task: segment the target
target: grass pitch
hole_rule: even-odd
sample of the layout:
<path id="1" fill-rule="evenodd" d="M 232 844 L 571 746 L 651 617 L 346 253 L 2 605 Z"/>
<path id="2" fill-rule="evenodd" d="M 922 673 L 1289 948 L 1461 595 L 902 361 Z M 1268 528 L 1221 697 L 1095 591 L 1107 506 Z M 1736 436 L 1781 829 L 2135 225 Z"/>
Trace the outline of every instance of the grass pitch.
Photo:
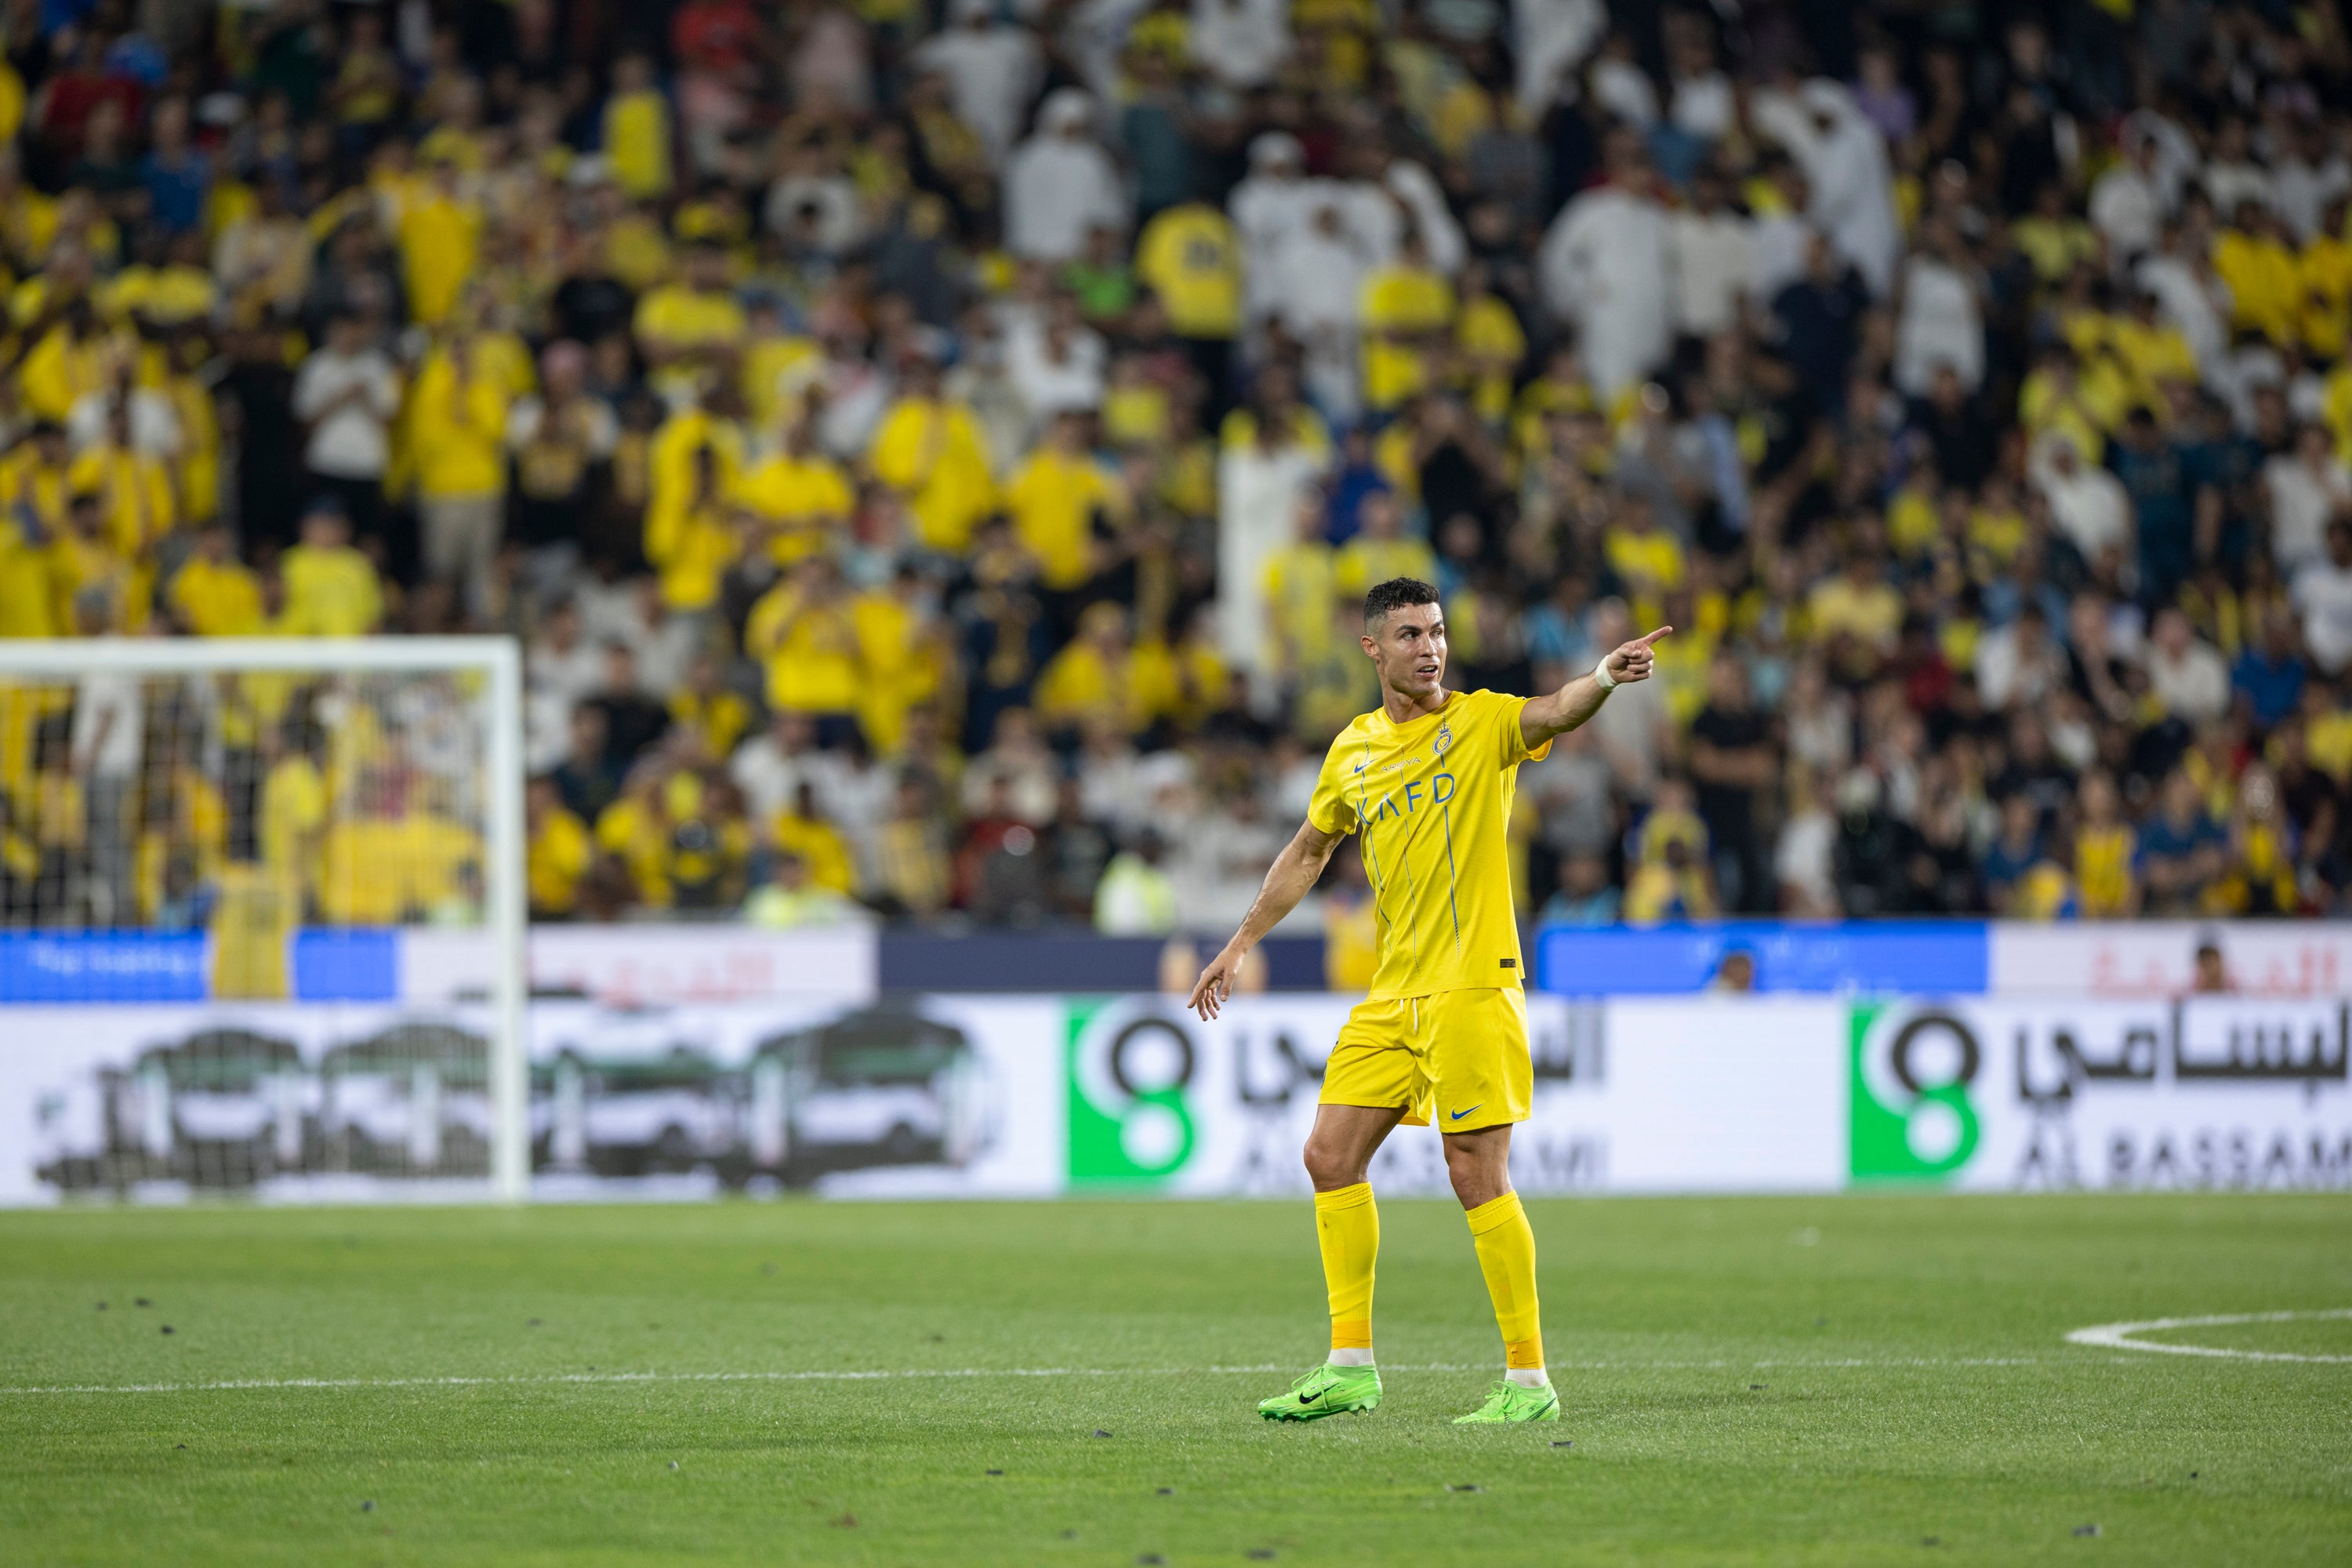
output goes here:
<path id="1" fill-rule="evenodd" d="M 2068 1330 L 2122 1320 L 2352 1307 L 2352 1198 L 2299 1195 L 1544 1202 L 1531 1205 L 1561 1425 L 1459 1430 L 1500 1352 L 1465 1226 L 1450 1205 L 1387 1203 L 1376 1316 L 1388 1400 L 1376 1415 L 1278 1427 L 1251 1408 L 1319 1356 L 1323 1301 L 1305 1203 L 865 1205 L 741 1202 L 687 1208 L 98 1211 L 0 1215 L 0 1554 L 6 1564 L 240 1563 L 2345 1563 L 2352 1560 L 2352 1363 L 2204 1358 L 2072 1346 Z M 2151 1339 L 2352 1358 L 2352 1317 L 2160 1331 Z"/>

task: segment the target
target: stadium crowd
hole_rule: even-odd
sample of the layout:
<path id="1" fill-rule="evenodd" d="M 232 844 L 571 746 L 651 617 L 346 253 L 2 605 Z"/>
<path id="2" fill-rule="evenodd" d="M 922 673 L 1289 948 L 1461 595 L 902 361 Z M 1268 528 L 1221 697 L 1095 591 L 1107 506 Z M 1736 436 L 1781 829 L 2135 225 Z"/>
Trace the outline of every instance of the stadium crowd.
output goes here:
<path id="1" fill-rule="evenodd" d="M 1378 697 L 1356 642 L 1363 588 L 1404 574 L 1440 588 L 1457 686 L 1548 690 L 1629 635 L 1670 622 L 1658 672 L 1521 773 L 1517 829 L 1527 914 L 1590 923 L 1738 911 L 2101 916 L 2335 911 L 2352 885 L 2352 45 L 2334 1 L 2076 0 L 2056 6 L 1419 0 L 686 0 L 659 5 L 8 0 L 0 90 L 0 637 L 510 632 L 527 641 L 530 902 L 541 917 L 1086 921 L 1129 932 L 1229 925 L 1300 814 L 1327 742 Z M 69 711 L 5 749 L 10 916 L 68 918 L 30 889 L 104 811 L 162 836 L 116 853 L 215 879 L 236 860 L 197 757 L 136 708 L 113 734 Z M 330 853 L 271 820 L 359 826 L 436 871 L 340 918 L 408 917 L 466 896 L 462 811 L 428 847 L 387 827 L 425 809 L 402 764 L 288 771 L 335 745 L 284 692 L 251 742 L 264 800 L 249 854 Z M 1326 889 L 1330 930 L 1370 941 L 1363 872 L 1342 856 Z M 169 919 L 163 871 L 123 863 L 116 919 Z"/>

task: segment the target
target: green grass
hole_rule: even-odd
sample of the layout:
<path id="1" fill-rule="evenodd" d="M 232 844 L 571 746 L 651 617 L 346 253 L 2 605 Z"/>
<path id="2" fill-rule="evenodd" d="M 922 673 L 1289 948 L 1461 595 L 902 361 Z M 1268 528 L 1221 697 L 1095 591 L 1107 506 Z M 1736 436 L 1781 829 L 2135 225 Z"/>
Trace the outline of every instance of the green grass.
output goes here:
<path id="1" fill-rule="evenodd" d="M 1537 1202 L 1547 1341 L 1568 1411 L 1559 1426 L 1456 1431 L 1446 1418 L 1475 1405 L 1499 1349 L 1464 1225 L 1444 1204 L 1387 1204 L 1376 1315 L 1389 1395 L 1378 1414 L 1293 1427 L 1260 1422 L 1250 1405 L 1320 1355 L 1320 1283 L 1304 1203 L 826 1205 L 798 1202 L 653 1208 L 100 1211 L 0 1215 L 0 1387 L 178 1385 L 160 1392 L 0 1393 L 0 1563 L 655 1563 L 1180 1564 L 1274 1560 L 1286 1563 L 2339 1563 L 2352 1562 L 2352 1365 L 2126 1353 L 2067 1345 L 2066 1330 L 2116 1320 L 2352 1306 L 2352 1199 L 2295 1195 Z M 2170 1332 L 2172 1341 L 2352 1356 L 2352 1318 Z M 977 1375 L 567 1382 L 630 1374 L 929 1371 Z M 189 1387 L 307 1377 L 346 1386 Z"/>

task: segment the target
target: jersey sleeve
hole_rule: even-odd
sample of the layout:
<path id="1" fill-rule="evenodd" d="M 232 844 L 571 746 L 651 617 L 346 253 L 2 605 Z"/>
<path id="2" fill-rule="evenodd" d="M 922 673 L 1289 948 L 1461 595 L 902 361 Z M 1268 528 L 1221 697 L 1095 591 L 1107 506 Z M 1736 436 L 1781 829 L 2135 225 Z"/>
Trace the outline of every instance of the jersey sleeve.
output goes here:
<path id="1" fill-rule="evenodd" d="M 1354 831 L 1359 825 L 1357 810 L 1345 795 L 1350 773 L 1342 760 L 1349 732 L 1343 731 L 1328 752 L 1307 808 L 1307 821 L 1319 831 L 1340 836 Z"/>
<path id="2" fill-rule="evenodd" d="M 1493 704 L 1499 731 L 1498 752 L 1503 767 L 1511 767 L 1530 760 L 1541 760 L 1549 754 L 1554 739 L 1549 738 L 1533 749 L 1527 747 L 1521 722 L 1522 711 L 1531 699 L 1497 694 Z"/>

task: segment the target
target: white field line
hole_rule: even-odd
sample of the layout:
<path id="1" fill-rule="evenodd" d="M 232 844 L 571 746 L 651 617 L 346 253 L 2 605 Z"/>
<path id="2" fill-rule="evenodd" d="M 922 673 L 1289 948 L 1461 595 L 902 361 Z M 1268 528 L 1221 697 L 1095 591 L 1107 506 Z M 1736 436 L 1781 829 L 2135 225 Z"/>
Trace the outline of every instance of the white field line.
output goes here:
<path id="1" fill-rule="evenodd" d="M 2212 1358 L 2311 1363 L 2352 1363 L 2352 1354 L 2324 1354 L 2275 1352 L 2139 1341 L 2136 1336 L 2150 1332 L 2207 1327 L 2352 1318 L 2352 1308 L 2179 1317 L 2097 1325 L 2069 1331 L 2067 1342 L 2086 1347 Z"/>
<path id="2" fill-rule="evenodd" d="M 387 1390 L 392 1389 L 758 1383 L 846 1382 L 939 1379 L 1255 1376 L 1294 1371 L 1296 1363 L 1183 1368 L 1104 1368 L 1067 1367 L 704 1372 L 635 1372 L 365 1378 L 261 1378 L 126 1384 L 0 1385 L 0 1396 L 157 1394 L 289 1390 Z M 1553 1363 L 1554 1371 L 1925 1369 L 2003 1367 L 2081 1363 L 2077 1357 L 1896 1358 L 1804 1360 L 1651 1360 Z M 1492 1363 L 1381 1363 L 1391 1373 L 1454 1373 L 1492 1370 Z"/>

